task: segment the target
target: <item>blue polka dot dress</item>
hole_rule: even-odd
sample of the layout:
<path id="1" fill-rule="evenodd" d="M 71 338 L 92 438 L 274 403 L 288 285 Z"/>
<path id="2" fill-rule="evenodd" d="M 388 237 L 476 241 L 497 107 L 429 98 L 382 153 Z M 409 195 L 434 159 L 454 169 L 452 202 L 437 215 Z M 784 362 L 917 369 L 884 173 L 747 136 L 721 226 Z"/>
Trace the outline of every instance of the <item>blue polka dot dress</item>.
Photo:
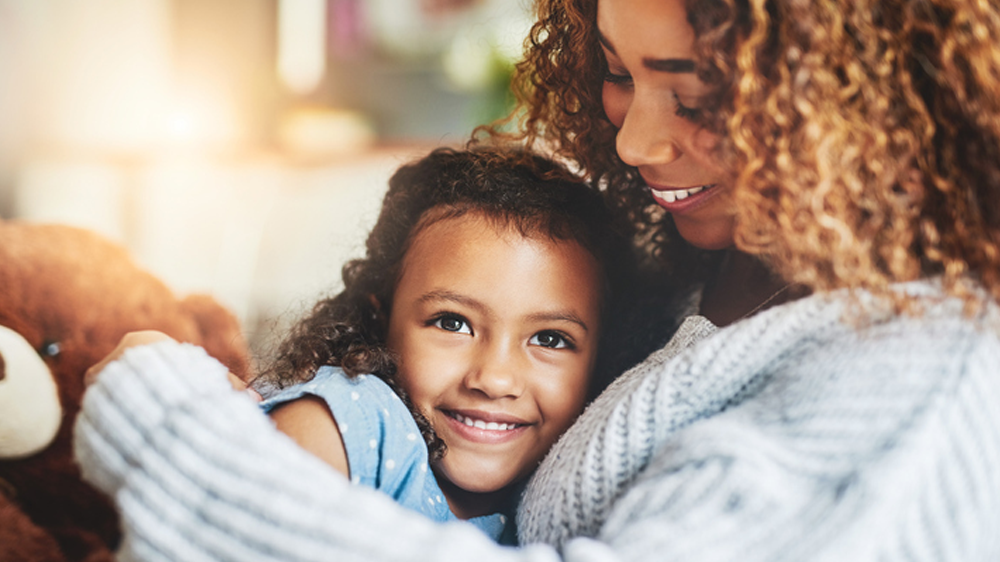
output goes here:
<path id="1" fill-rule="evenodd" d="M 385 382 L 373 375 L 360 375 L 354 378 L 347 377 L 340 368 L 326 366 L 319 369 L 310 381 L 283 389 L 260 403 L 266 413 L 284 403 L 309 395 L 324 399 L 336 421 L 346 450 L 351 481 L 355 484 L 370 487 L 387 494 L 400 504 L 441 522 L 456 520 L 429 466 L 427 447 L 409 410 Z M 506 544 L 516 535 L 510 514 L 497 513 L 468 520 L 496 540 Z"/>

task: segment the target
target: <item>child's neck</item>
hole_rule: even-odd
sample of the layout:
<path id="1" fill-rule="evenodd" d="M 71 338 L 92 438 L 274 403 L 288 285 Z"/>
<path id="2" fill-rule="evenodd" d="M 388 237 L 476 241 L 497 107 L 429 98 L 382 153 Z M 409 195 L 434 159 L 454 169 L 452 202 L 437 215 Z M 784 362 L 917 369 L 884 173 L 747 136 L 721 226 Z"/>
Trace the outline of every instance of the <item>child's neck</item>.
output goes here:
<path id="1" fill-rule="evenodd" d="M 460 519 L 464 520 L 500 512 L 506 511 L 512 494 L 516 491 L 518 483 L 513 483 L 499 490 L 491 492 L 471 492 L 458 487 L 445 478 L 438 476 L 437 480 L 453 514 Z"/>

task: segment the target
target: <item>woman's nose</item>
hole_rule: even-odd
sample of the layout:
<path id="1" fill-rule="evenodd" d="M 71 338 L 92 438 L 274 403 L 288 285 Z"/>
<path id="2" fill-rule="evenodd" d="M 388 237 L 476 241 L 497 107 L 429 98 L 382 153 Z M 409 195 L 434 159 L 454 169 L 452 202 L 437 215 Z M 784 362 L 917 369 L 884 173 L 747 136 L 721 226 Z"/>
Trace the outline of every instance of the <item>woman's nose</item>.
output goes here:
<path id="1" fill-rule="evenodd" d="M 465 377 L 465 386 L 469 389 L 483 394 L 491 399 L 498 399 L 508 397 L 516 398 L 521 395 L 524 389 L 522 372 L 527 368 L 519 358 L 515 346 L 497 342 L 485 346 Z"/>
<path id="2" fill-rule="evenodd" d="M 663 100 L 653 99 L 637 93 L 630 103 L 616 138 L 617 153 L 623 162 L 634 167 L 669 164 L 679 158 L 682 152 L 672 133 L 673 121 L 679 118 L 673 112 L 672 107 Z"/>

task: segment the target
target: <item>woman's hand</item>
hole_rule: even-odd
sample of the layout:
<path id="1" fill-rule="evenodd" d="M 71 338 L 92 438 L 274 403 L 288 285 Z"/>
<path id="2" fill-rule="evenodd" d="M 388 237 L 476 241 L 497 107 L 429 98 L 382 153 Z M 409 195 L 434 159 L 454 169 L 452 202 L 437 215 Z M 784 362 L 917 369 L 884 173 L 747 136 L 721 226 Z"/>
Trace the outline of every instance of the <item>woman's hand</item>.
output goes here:
<path id="1" fill-rule="evenodd" d="M 85 385 L 89 386 L 94 382 L 101 371 L 110 363 L 120 358 L 125 351 L 130 348 L 154 343 L 162 341 L 177 341 L 164 333 L 153 330 L 128 332 L 113 350 L 99 362 L 92 366 L 86 371 L 84 379 Z M 260 395 L 243 381 L 232 373 L 228 371 L 227 375 L 230 383 L 235 390 L 245 392 L 257 401 L 261 400 Z"/>
<path id="2" fill-rule="evenodd" d="M 106 356 L 100 361 L 88 369 L 85 374 L 84 381 L 86 386 L 90 386 L 96 379 L 98 375 L 107 365 L 121 357 L 128 348 L 135 347 L 167 340 L 174 341 L 171 337 L 161 332 L 152 330 L 130 332 L 123 336 L 116 347 Z"/>

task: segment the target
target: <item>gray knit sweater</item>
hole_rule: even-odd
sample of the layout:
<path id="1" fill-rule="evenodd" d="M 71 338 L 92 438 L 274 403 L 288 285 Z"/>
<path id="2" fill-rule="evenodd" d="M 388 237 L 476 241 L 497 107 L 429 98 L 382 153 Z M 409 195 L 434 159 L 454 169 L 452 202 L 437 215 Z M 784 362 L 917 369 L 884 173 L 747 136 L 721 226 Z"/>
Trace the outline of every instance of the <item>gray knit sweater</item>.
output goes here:
<path id="1" fill-rule="evenodd" d="M 519 514 L 522 549 L 500 548 L 466 522 L 439 525 L 401 508 L 374 491 L 356 487 L 275 431 L 249 399 L 229 389 L 224 368 L 196 347 L 164 343 L 135 348 L 107 368 L 86 395 L 74 438 L 84 477 L 113 496 L 120 508 L 125 536 L 120 553 L 123 560 L 285 560 L 431 561 L 556 560 L 836 561 L 899 560 L 997 561 L 1000 553 L 1000 310 L 992 303 L 973 319 L 962 313 L 962 303 L 942 297 L 931 282 L 904 287 L 921 296 L 923 316 L 890 316 L 861 296 L 866 313 L 845 315 L 845 297 L 815 296 L 774 308 L 718 331 L 703 318 L 690 318 L 672 343 L 618 380 L 595 402 L 549 454 L 528 487 Z"/>

